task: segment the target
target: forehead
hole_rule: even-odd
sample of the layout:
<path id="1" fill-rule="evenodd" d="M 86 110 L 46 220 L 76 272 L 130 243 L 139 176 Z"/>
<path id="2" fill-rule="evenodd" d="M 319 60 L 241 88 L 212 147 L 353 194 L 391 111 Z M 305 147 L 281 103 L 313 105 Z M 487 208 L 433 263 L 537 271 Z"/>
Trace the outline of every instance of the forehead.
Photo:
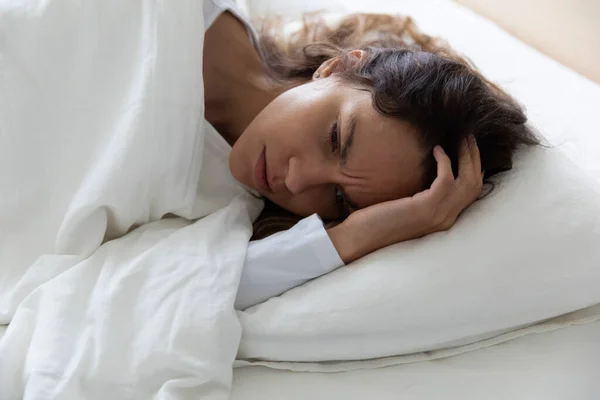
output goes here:
<path id="1" fill-rule="evenodd" d="M 361 95 L 355 96 L 342 107 L 342 121 L 349 125 L 352 118 L 355 123 L 355 130 L 352 147 L 349 152 L 348 161 L 342 168 L 342 172 L 347 180 L 347 184 L 344 188 L 348 196 L 356 203 L 363 207 L 384 201 L 405 197 L 413 195 L 422 189 L 421 185 L 423 173 L 422 163 L 424 156 L 424 150 L 420 144 L 417 129 L 408 122 L 384 116 L 373 108 L 370 92 L 360 91 Z M 346 140 L 349 132 L 342 127 L 342 140 Z"/>

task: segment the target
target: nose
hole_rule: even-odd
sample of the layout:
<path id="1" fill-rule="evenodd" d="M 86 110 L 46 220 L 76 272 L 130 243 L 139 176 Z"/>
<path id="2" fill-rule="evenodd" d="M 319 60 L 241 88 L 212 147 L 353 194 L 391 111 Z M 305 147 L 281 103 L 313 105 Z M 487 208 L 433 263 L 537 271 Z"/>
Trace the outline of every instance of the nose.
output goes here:
<path id="1" fill-rule="evenodd" d="M 287 174 L 285 180 L 286 187 L 292 194 L 296 195 L 304 192 L 310 189 L 327 184 L 330 181 L 328 172 L 326 167 L 320 163 L 313 162 L 311 163 L 304 163 L 296 158 L 291 158 L 289 161 Z"/>

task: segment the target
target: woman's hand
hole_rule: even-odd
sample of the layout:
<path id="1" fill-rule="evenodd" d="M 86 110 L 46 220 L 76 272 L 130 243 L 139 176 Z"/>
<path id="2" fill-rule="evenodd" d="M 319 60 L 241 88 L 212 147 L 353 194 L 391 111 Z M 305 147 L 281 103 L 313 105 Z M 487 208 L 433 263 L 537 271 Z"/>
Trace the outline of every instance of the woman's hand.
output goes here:
<path id="1" fill-rule="evenodd" d="M 343 222 L 327 231 L 343 262 L 348 263 L 378 249 L 396 243 L 421 237 L 431 233 L 449 229 L 461 213 L 478 198 L 481 192 L 483 179 L 479 150 L 473 135 L 461 142 L 458 177 L 454 178 L 449 158 L 440 146 L 436 146 L 433 153 L 437 163 L 437 177 L 430 188 L 411 197 L 381 203 L 354 212 Z"/>

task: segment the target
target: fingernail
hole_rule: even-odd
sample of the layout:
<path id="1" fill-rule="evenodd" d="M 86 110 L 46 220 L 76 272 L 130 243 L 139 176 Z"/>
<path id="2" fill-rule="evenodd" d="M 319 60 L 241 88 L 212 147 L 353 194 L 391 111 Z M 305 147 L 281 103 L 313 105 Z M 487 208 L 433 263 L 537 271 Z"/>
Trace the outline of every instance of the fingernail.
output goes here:
<path id="1" fill-rule="evenodd" d="M 472 144 L 476 143 L 476 139 L 474 135 L 472 134 L 470 134 L 469 137 L 469 139 Z"/>

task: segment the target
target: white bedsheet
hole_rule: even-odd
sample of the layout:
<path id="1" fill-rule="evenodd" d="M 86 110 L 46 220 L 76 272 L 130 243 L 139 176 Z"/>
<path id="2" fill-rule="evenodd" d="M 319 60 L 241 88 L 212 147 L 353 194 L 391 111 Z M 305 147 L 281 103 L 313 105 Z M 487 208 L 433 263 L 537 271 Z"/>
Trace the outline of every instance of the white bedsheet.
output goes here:
<path id="1" fill-rule="evenodd" d="M 133 227 L 157 219 L 168 212 L 190 217 L 202 160 L 203 141 L 201 133 L 203 117 L 202 56 L 203 21 L 201 4 L 191 0 L 166 8 L 152 1 L 92 1 L 81 4 L 70 2 L 31 0 L 18 1 L 0 0 L 0 48 L 2 72 L 0 76 L 0 230 L 0 324 L 9 322 L 17 306 L 35 287 L 57 275 L 91 253 L 105 240 L 120 236 Z M 181 49 L 180 42 L 199 40 L 198 53 Z"/>
<path id="2" fill-rule="evenodd" d="M 375 399 L 380 400 L 437 400 L 441 399 L 464 400 L 593 400 L 600 399 L 600 321 L 592 324 L 576 326 L 524 337 L 473 352 L 438 360 L 366 370 L 358 370 L 339 373 L 321 373 L 295 372 L 258 367 L 239 368 L 234 370 L 232 400 L 302 400 L 306 399 L 351 400 Z"/>
<path id="3" fill-rule="evenodd" d="M 202 49 L 204 30 L 202 1 L 188 0 L 174 2 L 105 0 L 78 2 L 33 0 L 0 0 L 0 324 L 10 323 L 0 341 L 0 399 L 221 399 L 229 398 L 233 362 L 242 332 L 233 305 L 253 220 L 263 203 L 246 193 L 225 171 L 210 169 L 212 154 L 203 154 L 204 134 L 211 127 L 203 123 Z M 161 220 L 165 213 L 180 216 Z"/>
<path id="4" fill-rule="evenodd" d="M 234 310 L 234 302 L 246 248 L 252 229 L 245 202 L 236 199 L 227 207 L 192 224 L 180 219 L 168 219 L 145 225 L 123 237 L 104 244 L 91 256 L 38 288 L 22 302 L 0 343 L 0 398 L 5 399 L 181 399 L 225 399 L 229 397 L 232 367 L 241 335 L 241 329 Z"/>

